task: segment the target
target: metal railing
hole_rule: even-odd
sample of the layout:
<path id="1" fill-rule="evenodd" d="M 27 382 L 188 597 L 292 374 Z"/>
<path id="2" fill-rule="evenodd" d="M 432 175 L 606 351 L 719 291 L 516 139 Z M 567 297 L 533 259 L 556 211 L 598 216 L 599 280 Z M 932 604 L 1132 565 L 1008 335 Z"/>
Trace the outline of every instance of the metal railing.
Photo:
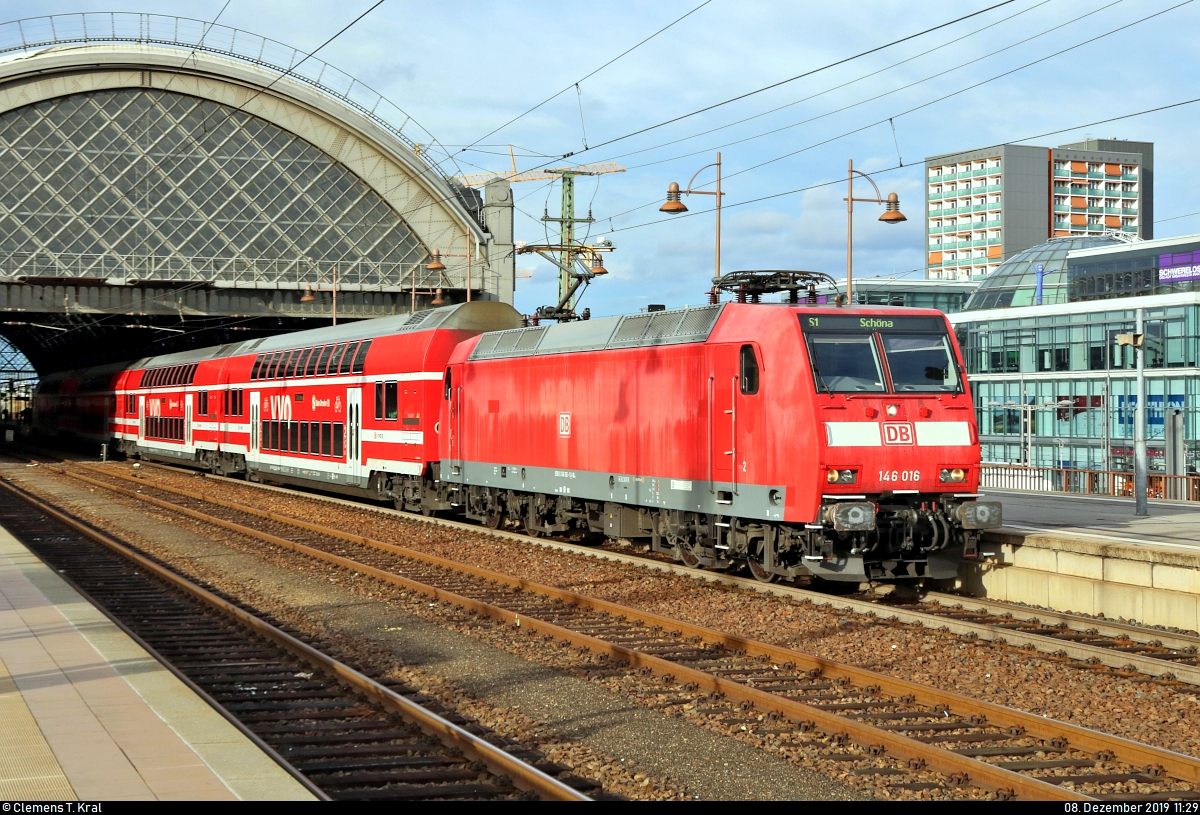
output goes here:
<path id="1" fill-rule="evenodd" d="M 1111 471 L 995 464 L 983 463 L 980 468 L 980 488 L 1035 492 L 1124 497 L 1134 497 L 1134 474 L 1130 471 Z M 1152 498 L 1187 501 L 1200 501 L 1200 475 L 1180 476 L 1150 473 L 1147 477 L 1147 495 Z"/>
<path id="2" fill-rule="evenodd" d="M 174 282 L 226 288 L 276 288 L 331 287 L 335 274 L 339 291 L 409 291 L 414 285 L 419 288 L 437 287 L 465 289 L 467 274 L 465 258 L 444 257 L 447 268 L 440 272 L 427 271 L 428 256 L 409 262 L 380 262 L 361 259 L 346 261 L 311 260 L 306 258 L 244 258 L 53 253 L 42 251 L 35 253 L 14 252 L 0 255 L 0 281 L 7 280 L 36 283 L 40 279 L 71 279 L 116 285 L 149 285 Z M 498 292 L 498 275 L 481 258 L 472 262 L 470 288 Z"/>
<path id="3" fill-rule="evenodd" d="M 433 147 L 447 157 L 452 156 L 430 132 L 404 111 L 371 88 L 340 70 L 295 48 L 259 35 L 206 21 L 167 15 L 127 12 L 85 12 L 26 18 L 0 24 L 0 54 L 35 50 L 65 44 L 133 43 L 174 47 L 217 54 L 267 68 L 319 89 L 359 112 L 394 135 L 419 155 Z M 451 178 L 436 165 L 426 162 L 443 179 Z"/>

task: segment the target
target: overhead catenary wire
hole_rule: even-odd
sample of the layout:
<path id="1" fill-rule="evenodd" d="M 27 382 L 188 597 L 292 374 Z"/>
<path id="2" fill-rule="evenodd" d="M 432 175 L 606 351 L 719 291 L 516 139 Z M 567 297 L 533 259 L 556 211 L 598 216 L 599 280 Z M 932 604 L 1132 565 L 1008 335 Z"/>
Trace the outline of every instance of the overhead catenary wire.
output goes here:
<path id="1" fill-rule="evenodd" d="M 758 139 L 834 115 L 886 97 L 930 81 L 1047 35 L 1118 4 L 1125 0 L 1114 0 L 1106 5 L 999 49 L 890 90 L 809 118 L 804 120 L 712 147 L 665 159 L 661 159 L 630 167 L 636 169 L 668 162 Z M 934 100 L 925 106 L 987 83 L 1030 66 L 1070 51 L 1120 30 L 1115 29 L 1100 36 L 1023 65 L 949 95 Z M 871 127 L 886 121 L 894 127 L 894 119 L 921 108 L 919 107 L 898 113 L 872 123 Z M 1158 14 L 1128 24 L 1135 25 Z M 1193 1 L 1186 0 L 1180 6 Z"/>
<path id="2" fill-rule="evenodd" d="M 1139 19 L 1095 36 L 1076 44 L 1031 61 L 960 89 L 941 96 L 892 115 L 813 143 L 803 147 L 727 174 L 726 179 L 732 178 L 761 168 L 777 162 L 800 154 L 830 143 L 884 124 L 891 124 L 894 128 L 894 119 L 907 115 L 955 97 L 969 91 L 988 84 L 997 80 L 1061 55 L 1098 41 L 1119 32 L 1162 15 L 1186 5 L 1191 4 L 1195 0 L 1184 0 L 1182 2 Z M 655 201 L 646 203 L 625 211 L 613 217 L 618 217 L 625 214 L 642 209 L 657 203 L 657 198 Z M 812 119 L 820 118 L 860 105 L 864 102 L 858 102 L 828 113 L 820 115 Z M 668 159 L 635 166 L 634 169 L 664 162 L 674 159 Z M 868 101 L 888 95 L 895 91 L 891 91 L 864 101 Z M 1096 11 L 1102 10 L 1122 0 L 1116 0 L 1116 2 L 1107 5 Z M 940 73 L 943 74 L 956 69 L 952 68 Z M 920 80 L 909 85 L 919 84 L 925 80 Z M 723 208 L 729 208 L 731 204 L 723 204 Z M 750 139 L 744 139 L 733 144 Z M 727 144 L 720 147 L 730 146 Z M 769 135 L 771 133 L 759 135 Z"/>
<path id="3" fill-rule="evenodd" d="M 848 63 L 953 25 L 1015 2 L 1015 0 L 1003 0 L 998 3 L 954 19 L 827 64 L 796 75 L 706 106 L 604 141 L 589 148 L 597 149 L 701 114 L 765 92 Z"/>
<path id="4" fill-rule="evenodd" d="M 1185 106 L 1200 103 L 1200 97 L 1146 109 L 1122 115 L 1075 125 L 1007 141 L 1001 143 L 1008 144 L 1018 144 L 1022 142 L 1075 131 Z M 835 180 L 821 182 L 790 190 L 766 195 L 740 202 L 722 204 L 722 210 L 731 209 L 827 186 L 844 183 L 847 179 L 839 178 Z M 712 213 L 713 208 L 701 210 L 690 210 L 685 213 L 665 218 L 613 229 L 614 233 L 621 232 L 667 222 Z M 870 175 L 875 176 L 904 169 L 898 164 L 878 170 L 872 170 Z M 1199 211 L 1190 215 L 1200 215 Z"/>
<path id="5" fill-rule="evenodd" d="M 689 135 L 674 139 L 655 145 L 615 155 L 607 160 L 612 161 L 651 151 L 720 131 L 787 109 L 894 69 L 902 65 L 953 45 L 1046 5 L 1053 0 L 1042 0 L 1033 5 L 967 33 L 954 38 L 906 58 L 804 97 L 737 120 Z"/>
<path id="6" fill-rule="evenodd" d="M 616 62 L 656 37 L 711 3 L 714 0 L 705 0 L 689 11 L 653 33 L 592 71 L 541 102 L 528 109 L 466 146 L 461 148 L 460 152 L 468 150 L 501 131 L 525 116 L 535 111 L 559 96 L 580 84 Z"/>

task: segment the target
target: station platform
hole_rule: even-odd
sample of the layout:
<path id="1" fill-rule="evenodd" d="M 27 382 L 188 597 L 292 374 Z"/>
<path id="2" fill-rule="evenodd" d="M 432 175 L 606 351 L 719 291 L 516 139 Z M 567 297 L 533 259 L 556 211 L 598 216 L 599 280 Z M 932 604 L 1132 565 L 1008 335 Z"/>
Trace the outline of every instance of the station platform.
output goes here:
<path id="1" fill-rule="evenodd" d="M 314 800 L 310 793 L 215 710 L 95 608 L 4 529 L 0 528 L 0 799 L 12 801 L 205 800 Z"/>
<path id="2" fill-rule="evenodd" d="M 1135 517 L 1133 499 L 991 490 L 984 490 L 985 498 L 1003 502 L 1004 528 L 985 534 L 982 549 L 986 556 L 976 563 L 964 563 L 959 572 L 959 588 L 975 596 L 1009 601 L 1193 632 L 1200 630 L 1200 506 L 1194 503 L 1151 500 L 1147 517 Z"/>

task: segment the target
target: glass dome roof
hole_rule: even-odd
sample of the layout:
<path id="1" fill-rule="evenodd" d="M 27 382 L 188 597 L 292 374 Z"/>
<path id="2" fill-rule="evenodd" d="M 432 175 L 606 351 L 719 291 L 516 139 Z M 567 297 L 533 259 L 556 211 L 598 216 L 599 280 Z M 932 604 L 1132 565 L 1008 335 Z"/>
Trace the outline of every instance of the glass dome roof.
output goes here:
<path id="1" fill-rule="evenodd" d="M 1106 235 L 1059 237 L 1029 248 L 1011 257 L 984 279 L 964 306 L 964 311 L 1039 304 L 1037 297 L 1037 263 L 1044 264 L 1040 304 L 1047 305 L 1067 302 L 1067 255 L 1068 251 L 1122 243 L 1118 238 Z"/>

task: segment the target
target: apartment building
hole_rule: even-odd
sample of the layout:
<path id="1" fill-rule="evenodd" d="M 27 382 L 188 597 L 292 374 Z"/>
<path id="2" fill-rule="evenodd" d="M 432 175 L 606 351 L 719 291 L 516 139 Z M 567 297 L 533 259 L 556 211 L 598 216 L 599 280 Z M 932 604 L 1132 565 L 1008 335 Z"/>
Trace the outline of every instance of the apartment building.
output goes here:
<path id="1" fill-rule="evenodd" d="M 926 158 L 927 279 L 979 280 L 996 270 L 1004 260 L 1052 237 L 1087 236 L 1116 231 L 1152 239 L 1153 143 L 1092 139 L 1055 148 L 1018 145 L 1002 145 Z"/>

